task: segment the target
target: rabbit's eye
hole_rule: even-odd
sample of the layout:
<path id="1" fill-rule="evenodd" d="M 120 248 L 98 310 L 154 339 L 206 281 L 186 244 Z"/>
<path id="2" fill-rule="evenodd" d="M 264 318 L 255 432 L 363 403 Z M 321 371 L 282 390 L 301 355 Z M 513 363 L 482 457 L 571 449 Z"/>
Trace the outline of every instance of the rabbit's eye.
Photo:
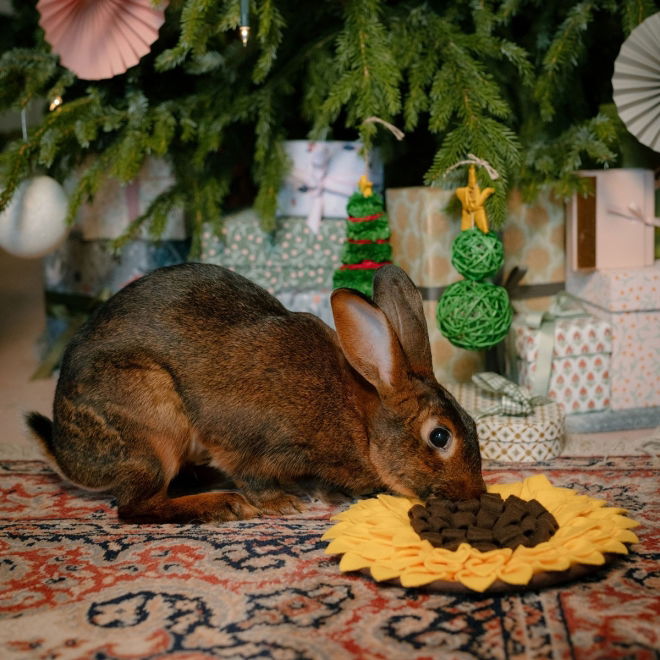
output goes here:
<path id="1" fill-rule="evenodd" d="M 432 447 L 440 449 L 445 449 L 449 446 L 451 439 L 451 433 L 446 427 L 438 426 L 431 431 L 429 435 L 428 442 Z"/>

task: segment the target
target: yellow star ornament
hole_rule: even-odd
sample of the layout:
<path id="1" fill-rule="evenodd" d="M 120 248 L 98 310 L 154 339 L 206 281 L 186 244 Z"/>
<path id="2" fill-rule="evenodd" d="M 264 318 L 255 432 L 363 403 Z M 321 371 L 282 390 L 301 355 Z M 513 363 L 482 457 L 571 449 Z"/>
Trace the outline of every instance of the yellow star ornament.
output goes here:
<path id="1" fill-rule="evenodd" d="M 476 225 L 482 232 L 487 233 L 489 232 L 488 222 L 484 205 L 488 197 L 496 191 L 491 187 L 486 188 L 482 191 L 477 182 L 475 168 L 472 164 L 469 169 L 468 180 L 468 186 L 456 189 L 456 195 L 462 204 L 461 231 L 471 229 Z"/>

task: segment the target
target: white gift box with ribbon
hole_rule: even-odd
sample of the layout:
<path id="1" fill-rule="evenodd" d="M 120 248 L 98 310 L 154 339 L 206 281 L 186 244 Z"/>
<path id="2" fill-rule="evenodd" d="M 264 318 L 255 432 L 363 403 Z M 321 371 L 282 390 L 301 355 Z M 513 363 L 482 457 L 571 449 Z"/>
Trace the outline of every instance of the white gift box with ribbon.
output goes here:
<path id="1" fill-rule="evenodd" d="M 292 163 L 291 169 L 278 193 L 277 215 L 282 216 L 303 216 L 307 218 L 307 224 L 314 233 L 318 232 L 322 218 L 346 218 L 346 206 L 349 198 L 356 191 L 359 177 L 366 174 L 373 184 L 375 190 L 382 190 L 383 182 L 383 166 L 377 151 L 371 150 L 368 164 L 360 152 L 363 145 L 359 142 L 290 140 L 284 143 L 286 152 Z"/>
<path id="2" fill-rule="evenodd" d="M 586 197 L 575 194 L 567 206 L 567 271 L 618 268 L 633 268 L 652 265 L 654 260 L 654 227 L 660 225 L 655 215 L 654 182 L 652 170 L 629 168 L 615 168 L 603 170 L 580 170 L 577 175 L 592 179 L 595 194 Z"/>
<path id="3" fill-rule="evenodd" d="M 486 372 L 473 375 L 473 384 L 449 384 L 448 387 L 463 407 L 475 418 L 481 454 L 484 459 L 506 462 L 534 462 L 552 459 L 561 453 L 565 436 L 565 415 L 560 405 L 546 398 L 532 395 L 528 389 L 517 385 L 496 373 Z"/>

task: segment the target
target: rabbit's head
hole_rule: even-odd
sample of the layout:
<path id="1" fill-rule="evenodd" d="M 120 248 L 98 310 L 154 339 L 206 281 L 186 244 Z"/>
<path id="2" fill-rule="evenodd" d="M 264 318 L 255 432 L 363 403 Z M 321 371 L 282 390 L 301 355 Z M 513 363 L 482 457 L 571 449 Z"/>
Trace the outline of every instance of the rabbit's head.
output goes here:
<path id="1" fill-rule="evenodd" d="M 439 385 L 433 373 L 430 346 L 420 293 L 402 269 L 395 266 L 384 266 L 377 271 L 374 278 L 374 302 L 350 289 L 336 289 L 332 295 L 333 314 L 341 348 L 350 364 L 375 390 L 377 397 L 369 396 L 374 390 L 367 390 L 365 405 L 369 428 L 369 458 L 383 483 L 394 492 L 423 499 L 435 493 L 454 499 L 471 499 L 486 491 L 481 472 L 481 460 L 475 422 L 446 389 Z"/>

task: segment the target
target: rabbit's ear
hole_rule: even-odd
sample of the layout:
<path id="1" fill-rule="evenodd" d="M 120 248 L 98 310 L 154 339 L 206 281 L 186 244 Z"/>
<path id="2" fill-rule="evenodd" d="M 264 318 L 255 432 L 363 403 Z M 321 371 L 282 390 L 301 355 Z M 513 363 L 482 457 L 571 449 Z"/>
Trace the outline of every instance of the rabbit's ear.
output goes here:
<path id="1" fill-rule="evenodd" d="M 394 388 L 398 388 L 407 378 L 408 367 L 405 356 L 396 335 L 384 313 L 367 298 L 349 289 L 337 289 L 332 293 L 331 301 L 336 330 L 343 353 L 351 365 L 382 394 Z"/>
<path id="2" fill-rule="evenodd" d="M 386 265 L 376 271 L 373 282 L 374 302 L 384 313 L 394 329 L 407 358 L 412 372 L 419 376 L 434 379 L 431 351 L 426 320 L 424 315 L 422 298 L 416 286 L 402 269 L 393 265 Z"/>

